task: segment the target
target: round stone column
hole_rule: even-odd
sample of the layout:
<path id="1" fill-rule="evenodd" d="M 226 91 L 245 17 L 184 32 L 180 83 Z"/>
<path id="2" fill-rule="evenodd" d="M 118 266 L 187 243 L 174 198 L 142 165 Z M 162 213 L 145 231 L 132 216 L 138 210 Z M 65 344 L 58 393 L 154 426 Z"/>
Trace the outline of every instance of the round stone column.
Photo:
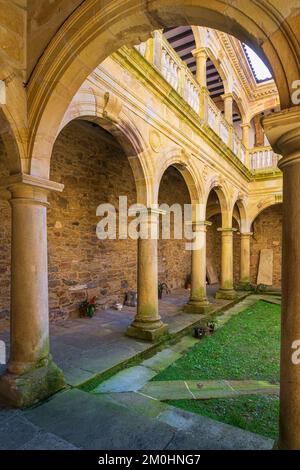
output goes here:
<path id="1" fill-rule="evenodd" d="M 300 202 L 299 193 L 300 171 L 300 107 L 299 106 L 268 116 L 263 121 L 263 125 L 270 143 L 276 153 L 283 155 L 278 165 L 283 173 L 283 228 L 282 251 L 282 298 L 281 331 L 280 394 L 280 415 L 279 438 L 275 448 L 290 450 L 300 450 Z"/>
<path id="2" fill-rule="evenodd" d="M 241 123 L 242 133 L 242 142 L 246 150 L 245 163 L 246 167 L 250 169 L 251 164 L 250 160 L 249 149 L 250 144 L 248 143 L 250 142 L 249 137 L 250 127 L 251 129 L 250 123 L 243 123 L 242 125 Z"/>
<path id="3" fill-rule="evenodd" d="M 183 310 L 190 313 L 196 313 L 203 314 L 209 312 L 212 307 L 208 301 L 206 293 L 206 236 L 207 226 L 212 224 L 205 221 L 194 223 L 193 226 L 194 240 L 192 244 L 192 264 L 191 287 L 191 293 L 189 301 Z"/>
<path id="4" fill-rule="evenodd" d="M 252 233 L 251 232 L 247 233 L 240 233 L 240 249 L 241 247 L 240 256 L 240 275 L 239 288 L 242 290 L 249 288 L 250 284 L 250 244 Z"/>
<path id="5" fill-rule="evenodd" d="M 167 333 L 167 325 L 162 323 L 158 308 L 158 283 L 157 246 L 159 215 L 161 211 L 150 208 L 142 215 L 141 224 L 141 232 L 147 236 L 147 238 L 143 236 L 138 239 L 138 261 L 137 284 L 137 293 L 138 297 L 137 304 L 137 313 L 133 323 L 127 328 L 127 335 L 150 341 L 156 341 L 158 338 Z"/>
<path id="6" fill-rule="evenodd" d="M 50 189 L 56 189 L 62 186 L 50 182 L 46 188 L 42 187 L 41 180 L 23 175 L 11 178 L 12 183 L 7 186 L 11 193 L 12 219 L 11 276 L 11 312 L 10 316 L 11 326 L 11 353 L 6 373 L 0 378 L 0 396 L 7 404 L 17 407 L 25 407 L 33 404 L 47 397 L 64 386 L 64 380 L 62 372 L 53 362 L 49 352 L 48 280 L 47 251 L 47 194 Z"/>
<path id="7" fill-rule="evenodd" d="M 227 94 L 223 94 L 222 96 L 224 103 L 224 116 L 226 121 L 231 125 L 233 124 L 233 97 L 232 93 L 225 93 Z"/>
<path id="8" fill-rule="evenodd" d="M 206 64 L 208 56 L 206 50 L 203 48 L 202 48 L 192 51 L 192 53 L 196 60 L 196 79 L 198 83 L 201 87 L 206 87 L 207 85 Z"/>
<path id="9" fill-rule="evenodd" d="M 216 294 L 216 298 L 221 299 L 232 299 L 236 298 L 236 292 L 233 286 L 233 232 L 237 230 L 237 229 L 231 227 L 229 228 L 220 228 L 217 230 L 221 232 L 222 239 L 221 268 L 221 283 L 220 288 Z"/>

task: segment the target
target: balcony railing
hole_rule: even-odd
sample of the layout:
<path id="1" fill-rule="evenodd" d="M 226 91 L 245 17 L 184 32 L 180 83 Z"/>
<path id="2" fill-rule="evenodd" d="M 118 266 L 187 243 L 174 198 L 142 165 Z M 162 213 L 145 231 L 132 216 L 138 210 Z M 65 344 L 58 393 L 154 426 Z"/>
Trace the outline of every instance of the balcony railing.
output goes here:
<path id="1" fill-rule="evenodd" d="M 281 156 L 275 153 L 269 145 L 265 147 L 257 147 L 250 150 L 249 149 L 250 165 L 252 170 L 276 169 L 279 160 Z"/>
<path id="2" fill-rule="evenodd" d="M 184 61 L 182 61 L 176 52 L 169 43 L 161 31 L 155 31 L 152 38 L 146 42 L 142 43 L 135 47 L 143 57 L 145 57 L 173 88 L 209 126 L 233 152 L 243 164 L 253 170 L 256 170 L 276 167 L 278 162 L 279 156 L 273 153 L 271 147 L 267 147 L 255 148 L 250 150 L 246 149 L 241 140 L 234 127 L 227 122 L 222 113 L 210 96 L 207 88 L 201 88 L 194 77 L 194 76 Z"/>

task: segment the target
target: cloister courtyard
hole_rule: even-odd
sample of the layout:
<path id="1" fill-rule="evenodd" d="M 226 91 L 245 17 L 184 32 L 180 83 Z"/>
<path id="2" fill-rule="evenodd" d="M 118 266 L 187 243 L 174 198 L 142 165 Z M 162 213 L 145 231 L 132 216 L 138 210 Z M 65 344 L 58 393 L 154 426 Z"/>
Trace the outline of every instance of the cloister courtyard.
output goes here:
<path id="1" fill-rule="evenodd" d="M 300 450 L 300 340 L 299 265 L 300 215 L 299 182 L 300 160 L 300 1 L 245 0 L 124 0 L 0 0 L 0 450 L 150 450 L 165 451 L 196 450 Z"/>

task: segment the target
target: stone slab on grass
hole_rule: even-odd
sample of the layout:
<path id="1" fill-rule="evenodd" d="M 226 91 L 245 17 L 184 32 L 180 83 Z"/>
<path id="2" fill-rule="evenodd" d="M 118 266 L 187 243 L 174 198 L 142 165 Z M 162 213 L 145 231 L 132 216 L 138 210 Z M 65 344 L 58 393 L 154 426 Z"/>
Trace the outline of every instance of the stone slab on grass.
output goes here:
<path id="1" fill-rule="evenodd" d="M 227 397 L 233 397 L 241 395 L 247 395 L 259 393 L 270 393 L 275 394 L 279 392 L 279 386 L 265 381 L 255 381 L 251 380 L 245 381 L 231 381 L 221 380 L 217 381 L 213 380 L 199 381 L 158 381 L 150 382 L 144 385 L 140 392 L 150 397 L 160 400 L 196 399 L 207 399 Z"/>
<path id="2" fill-rule="evenodd" d="M 123 406 L 127 409 L 131 410 L 137 413 L 148 417 L 155 418 L 166 409 L 168 405 L 161 401 L 148 397 L 144 395 L 139 392 L 127 392 L 123 393 L 113 393 L 106 396 L 115 403 Z"/>
<path id="3" fill-rule="evenodd" d="M 150 358 L 142 362 L 141 365 L 142 366 L 149 368 L 158 373 L 159 372 L 163 370 L 173 363 L 179 358 L 181 357 L 180 353 L 177 352 L 169 348 L 167 348 L 157 353 Z"/>
<path id="4" fill-rule="evenodd" d="M 119 372 L 109 379 L 103 382 L 97 387 L 93 391 L 92 393 L 97 394 L 112 392 L 116 393 L 127 392 L 133 392 L 138 390 L 142 388 L 144 384 L 153 378 L 157 373 L 149 368 L 141 366 L 136 366 L 123 370 Z"/>
<path id="5" fill-rule="evenodd" d="M 199 342 L 199 340 L 191 336 L 187 336 L 189 335 L 185 336 L 180 340 L 177 343 L 173 344 L 170 345 L 169 348 L 178 353 L 182 353 L 193 347 L 193 346 Z"/>

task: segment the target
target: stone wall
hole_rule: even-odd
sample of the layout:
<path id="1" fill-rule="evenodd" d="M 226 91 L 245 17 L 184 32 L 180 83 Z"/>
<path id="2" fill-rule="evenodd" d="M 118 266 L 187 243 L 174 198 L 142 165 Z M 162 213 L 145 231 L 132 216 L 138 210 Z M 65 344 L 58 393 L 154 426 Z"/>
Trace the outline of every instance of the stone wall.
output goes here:
<path id="1" fill-rule="evenodd" d="M 10 269 L 11 247 L 11 208 L 8 201 L 9 193 L 5 191 L 0 191 L 0 218 L 1 222 L 0 235 L 0 318 L 7 317 L 9 316 L 10 302 Z M 9 175 L 6 159 L 6 154 L 2 140 L 0 139 L 0 177 L 5 177 Z"/>
<path id="2" fill-rule="evenodd" d="M 96 235 L 96 227 L 101 218 L 96 216 L 96 210 L 99 204 L 109 203 L 118 208 L 119 196 L 128 196 L 128 206 L 136 202 L 135 183 L 130 165 L 121 147 L 111 135 L 99 127 L 87 122 L 72 122 L 60 134 L 55 144 L 51 164 L 51 179 L 66 185 L 62 194 L 51 194 L 48 218 L 49 275 L 49 298 L 51 315 L 78 315 L 78 302 L 85 297 L 85 291 L 73 291 L 75 285 L 87 285 L 89 296 L 97 295 L 97 302 L 100 308 L 106 308 L 118 301 L 123 301 L 127 290 L 136 290 L 137 241 L 133 240 L 99 240 Z"/>
<path id="3" fill-rule="evenodd" d="M 252 230 L 254 235 L 251 238 L 251 257 L 250 261 L 251 283 L 256 284 L 259 261 L 260 251 L 265 248 L 269 248 L 273 250 L 273 287 L 281 288 L 281 249 L 282 245 L 281 241 L 282 231 L 282 205 L 276 205 L 266 209 L 255 219 Z M 221 224 L 221 218 L 219 214 L 210 218 L 212 224 L 207 231 L 207 258 L 211 259 L 220 280 L 221 262 L 221 236 L 217 229 Z M 238 284 L 240 273 L 240 237 L 239 232 L 234 232 L 233 239 L 233 263 L 234 285 Z M 233 220 L 233 227 L 238 228 L 237 221 Z"/>
<path id="4" fill-rule="evenodd" d="M 164 240 L 160 239 L 158 242 L 158 276 L 159 282 L 166 282 L 169 288 L 171 289 L 184 287 L 187 277 L 191 272 L 191 251 L 186 249 L 186 240 L 180 240 L 174 239 L 174 220 L 171 216 L 171 240 Z M 161 181 L 159 195 L 159 205 L 164 203 L 170 206 L 177 202 L 182 208 L 182 214 L 183 216 L 184 204 L 190 204 L 190 198 L 187 186 L 183 178 L 176 168 L 170 166 L 164 174 Z"/>
<path id="5" fill-rule="evenodd" d="M 213 224 L 207 227 L 207 233 L 206 237 L 207 243 L 207 247 L 206 253 L 207 257 L 207 261 L 211 262 L 220 281 L 221 277 L 221 233 L 216 230 L 221 226 L 221 215 L 215 215 L 208 220 Z"/>
<path id="6" fill-rule="evenodd" d="M 99 204 L 104 202 L 118 205 L 118 195 L 127 195 L 129 204 L 136 203 L 136 194 L 134 178 L 128 161 L 122 149 L 112 136 L 105 131 L 89 123 L 77 121 L 72 123 L 64 129 L 56 141 L 51 162 L 51 178 L 55 181 L 65 183 L 64 193 L 49 195 L 50 208 L 48 214 L 49 288 L 50 314 L 52 318 L 78 314 L 78 302 L 86 296 L 83 290 L 77 292 L 72 290 L 75 286 L 88 284 L 90 295 L 97 295 L 99 306 L 106 309 L 116 301 L 122 301 L 128 289 L 136 290 L 136 270 L 137 242 L 132 240 L 112 240 L 100 241 L 96 236 L 96 226 L 99 220 L 96 214 L 96 209 Z M 265 209 L 256 219 L 253 226 L 254 234 L 251 243 L 251 282 L 256 283 L 259 255 L 261 248 L 272 248 L 274 253 L 274 287 L 281 287 L 281 236 L 282 210 L 280 205 Z M 191 253 L 185 250 L 185 240 L 172 240 L 158 241 L 158 263 L 159 281 L 167 283 L 171 289 L 183 287 L 187 276 L 191 270 Z M 0 215 L 1 219 L 0 240 L 0 317 L 8 316 L 10 300 L 10 263 L 11 211 L 7 192 L 2 191 L 0 195 Z M 159 195 L 159 202 L 171 205 L 176 202 L 182 205 L 190 202 L 188 190 L 182 177 L 176 169 L 172 167 L 167 170 L 162 178 Z M 207 256 L 211 258 L 220 279 L 221 253 L 221 237 L 217 229 L 221 224 L 220 215 L 212 217 L 213 225 L 207 229 Z M 239 234 L 234 234 L 234 283 L 239 281 L 239 263 L 240 249 Z M 5 151 L 0 139 L 0 177 L 8 176 Z"/>
<path id="7" fill-rule="evenodd" d="M 259 260 L 260 250 L 266 248 L 273 250 L 273 286 L 277 288 L 281 288 L 281 259 L 282 243 L 281 239 L 282 235 L 282 204 L 278 204 L 270 207 L 261 212 L 255 220 L 253 224 L 253 235 L 251 241 L 251 282 L 256 283 Z"/>

